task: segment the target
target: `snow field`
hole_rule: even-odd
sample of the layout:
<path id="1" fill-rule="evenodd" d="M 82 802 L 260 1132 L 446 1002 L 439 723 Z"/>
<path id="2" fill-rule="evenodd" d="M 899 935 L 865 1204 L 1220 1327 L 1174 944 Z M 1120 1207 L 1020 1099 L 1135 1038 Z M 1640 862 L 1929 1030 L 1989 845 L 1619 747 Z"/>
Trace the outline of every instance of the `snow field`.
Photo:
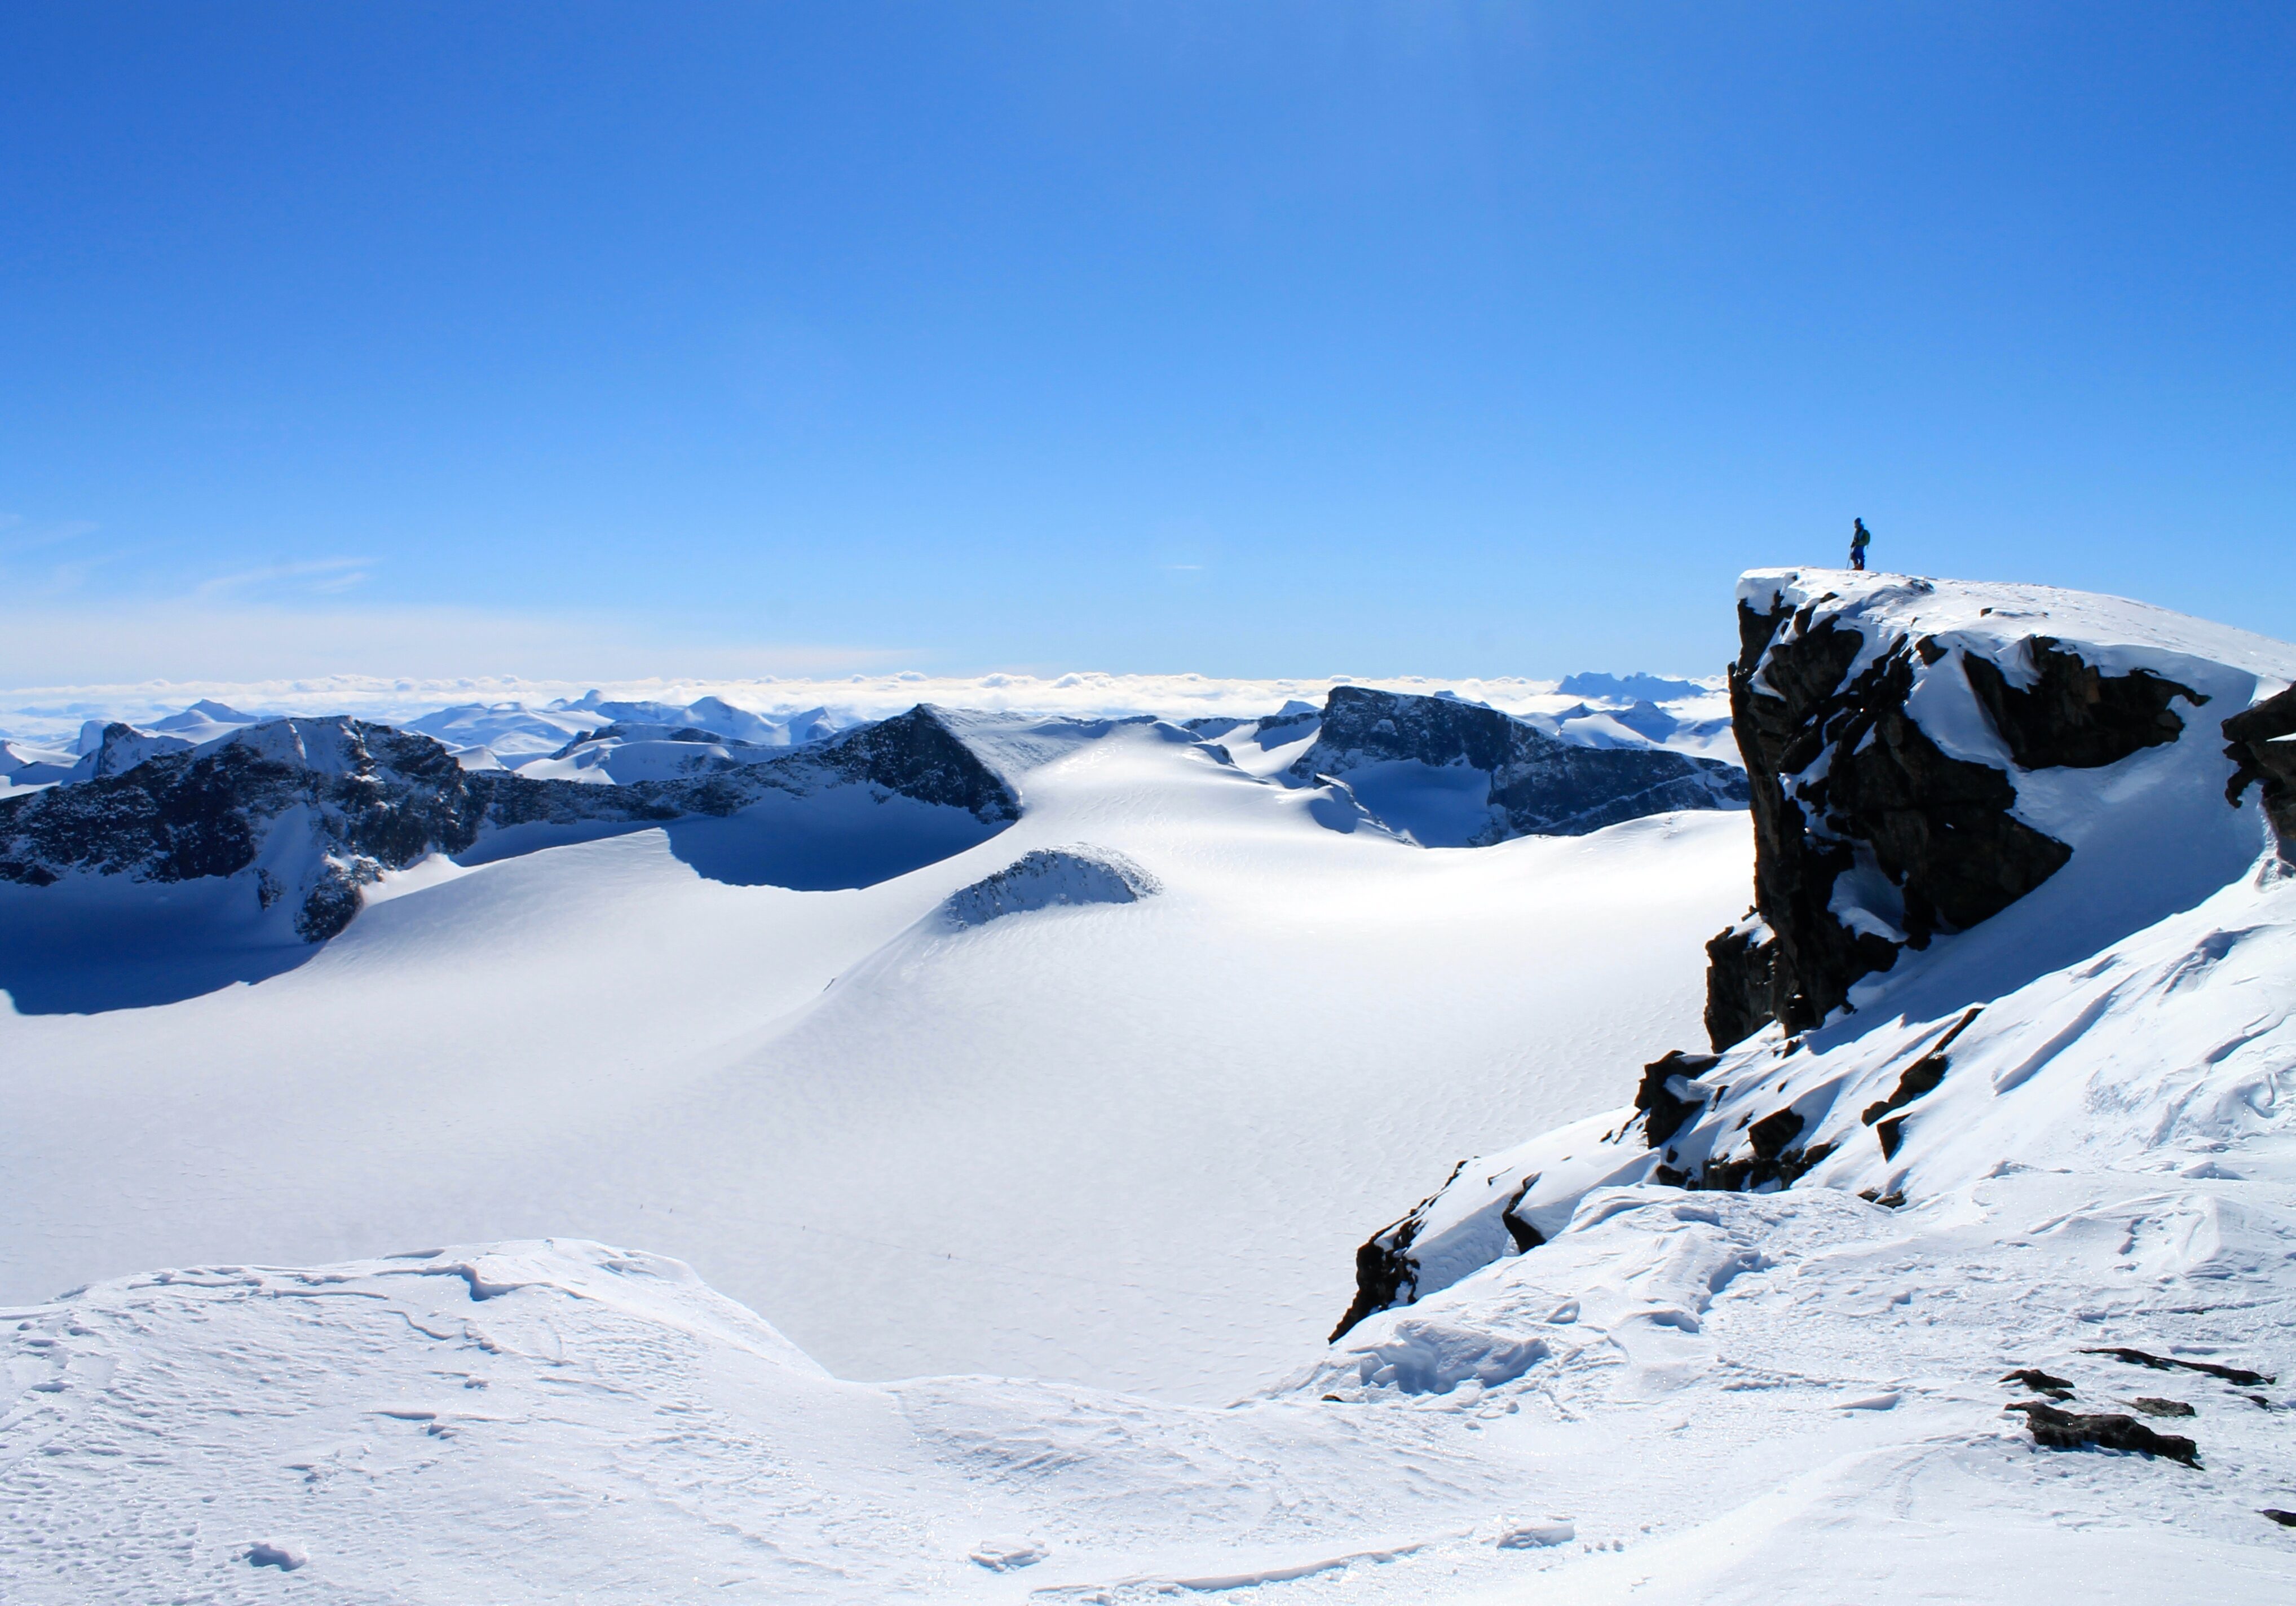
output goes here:
<path id="1" fill-rule="evenodd" d="M 869 888 L 817 894 L 702 880 L 652 830 L 481 866 L 382 901 L 299 969 L 159 1009 L 0 1018 L 0 1195 L 14 1230 L 0 1245 L 0 1297 L 20 1300 L 153 1266 L 247 1260 L 306 1265 L 445 1242 L 574 1231 L 675 1254 L 779 1325 L 841 1377 L 973 1371 L 1052 1377 L 1221 1402 L 1296 1365 L 1347 1305 L 1354 1244 L 1424 1192 L 1427 1166 L 1622 1095 L 1642 1058 L 1697 1032 L 1699 944 L 1742 905 L 1748 854 L 1743 815 L 1668 815 L 1588 837 L 1445 854 L 1316 823 L 1324 796 L 1259 784 L 1163 726 L 1013 725 L 971 732 L 1013 776 L 1028 807 L 1019 825 L 954 857 Z M 1085 845 L 1128 856 L 1165 888 L 1136 904 L 1049 908 L 955 932 L 932 915 L 947 895 L 1039 849 Z"/>

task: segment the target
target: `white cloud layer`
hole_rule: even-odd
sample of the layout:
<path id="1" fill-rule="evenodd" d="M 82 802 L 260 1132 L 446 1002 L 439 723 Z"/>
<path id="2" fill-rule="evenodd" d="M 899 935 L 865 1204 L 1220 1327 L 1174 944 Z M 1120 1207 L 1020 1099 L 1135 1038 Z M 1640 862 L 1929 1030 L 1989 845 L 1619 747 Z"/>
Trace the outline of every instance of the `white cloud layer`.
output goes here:
<path id="1" fill-rule="evenodd" d="M 1099 717 L 1148 714 L 1180 720 L 1203 716 L 1270 714 L 1293 700 L 1320 704 L 1332 684 L 1348 684 L 1427 694 L 1445 691 L 1516 712 L 1556 711 L 1578 701 L 1555 695 L 1554 680 L 1355 676 L 1247 679 L 1201 676 L 1076 673 L 1054 677 L 1019 674 L 950 676 L 898 672 L 844 676 L 560 678 L 511 676 L 425 678 L 345 675 L 252 681 L 172 680 L 17 687 L 0 691 L 0 730 L 23 738 L 69 734 L 93 717 L 147 722 L 207 698 L 253 713 L 347 714 L 398 723 L 453 704 L 518 702 L 535 705 L 597 689 L 612 698 L 685 703 L 710 694 L 761 714 L 784 714 L 822 707 L 851 719 L 882 718 L 924 701 L 958 708 Z"/>
<path id="2" fill-rule="evenodd" d="M 165 679 L 206 684 L 415 677 L 446 683 L 524 675 L 562 678 L 644 676 L 673 667 L 686 673 L 736 677 L 887 668 L 905 655 L 882 647 L 719 642 L 682 639 L 671 629 L 601 616 L 554 616 L 439 605 L 406 607 L 284 608 L 242 600 L 240 588 L 272 577 L 269 571 L 209 582 L 184 599 L 111 605 L 29 606 L 0 602 L 0 687 L 120 686 Z M 335 566 L 299 566 L 305 580 L 324 584 Z"/>

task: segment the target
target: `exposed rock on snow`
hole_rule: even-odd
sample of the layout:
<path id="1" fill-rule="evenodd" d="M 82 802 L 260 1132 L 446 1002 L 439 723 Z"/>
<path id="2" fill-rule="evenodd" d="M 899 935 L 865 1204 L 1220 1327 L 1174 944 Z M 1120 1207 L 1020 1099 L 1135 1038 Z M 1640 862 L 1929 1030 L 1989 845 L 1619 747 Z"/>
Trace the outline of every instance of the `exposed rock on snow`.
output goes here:
<path id="1" fill-rule="evenodd" d="M 2199 1465 L 2196 1444 L 2186 1437 L 2161 1434 L 2122 1413 L 2071 1413 L 2042 1400 L 2015 1403 L 2004 1409 L 2024 1413 L 2037 1445 L 2054 1449 L 2100 1448 L 2132 1451 L 2162 1457 L 2195 1467 Z"/>
<path id="2" fill-rule="evenodd" d="M 45 888 L 77 873 L 155 883 L 245 875 L 261 908 L 283 904 L 305 942 L 321 942 L 342 931 L 361 908 L 361 888 L 436 853 L 459 854 L 511 828 L 644 823 L 694 815 L 727 816 L 772 796 L 806 796 L 842 784 L 964 811 L 980 823 L 999 826 L 1019 817 L 1018 798 L 931 709 L 922 707 L 813 748 L 686 780 L 602 788 L 465 767 L 436 739 L 348 718 L 276 720 L 242 729 L 195 750 L 184 747 L 71 787 L 0 800 L 0 879 Z M 125 726 L 106 730 L 98 761 Z"/>
<path id="3" fill-rule="evenodd" d="M 2019 769 L 2035 770 L 2057 766 L 2095 768 L 2117 762 L 2144 748 L 2176 741 L 2185 723 L 2169 707 L 2177 699 L 2194 708 L 2209 699 L 2140 665 L 2123 675 L 2107 676 L 2047 635 L 2033 635 L 2022 642 L 2022 663 L 1997 663 L 1981 652 L 1964 654 L 1963 669 L 1970 685 Z M 2021 667 L 2031 684 L 2011 681 L 2010 672 Z"/>
<path id="4" fill-rule="evenodd" d="M 1774 932 L 1756 911 L 1750 909 L 1744 917 L 1710 940 L 1705 946 L 1708 962 L 1703 1024 L 1710 1044 L 1718 1050 L 1738 1043 L 1770 1024 L 1774 1018 L 1773 963 L 1776 950 Z"/>
<path id="5" fill-rule="evenodd" d="M 1450 698 L 1414 696 L 1341 685 L 1330 692 L 1314 744 L 1290 766 L 1288 776 L 1303 784 L 1326 776 L 1344 781 L 1372 813 L 1426 846 L 1480 846 L 1526 834 L 1581 835 L 1628 820 L 1684 808 L 1736 808 L 1747 800 L 1746 776 L 1731 765 L 1657 750 L 1592 748 L 1560 739 L 1494 709 Z"/>
<path id="6" fill-rule="evenodd" d="M 2250 785 L 2259 785 L 2261 803 L 2276 838 L 2282 859 L 2296 864 L 2296 686 L 2291 686 L 2224 721 L 2221 728 L 2227 743 L 2226 753 L 2236 767 L 2226 788 L 2228 799 L 2237 806 Z"/>
<path id="7" fill-rule="evenodd" d="M 149 758 L 168 753 L 189 750 L 194 744 L 189 737 L 174 733 L 141 730 L 123 723 L 112 722 L 84 732 L 80 744 L 80 759 L 66 780 L 71 783 L 120 774 Z"/>
<path id="8" fill-rule="evenodd" d="M 1012 864 L 951 895 L 943 906 L 944 916 L 958 927 L 977 926 L 1005 915 L 1067 905 L 1131 903 L 1161 890 L 1155 879 L 1129 858 L 1111 849 L 1075 847 L 1032 850 Z"/>

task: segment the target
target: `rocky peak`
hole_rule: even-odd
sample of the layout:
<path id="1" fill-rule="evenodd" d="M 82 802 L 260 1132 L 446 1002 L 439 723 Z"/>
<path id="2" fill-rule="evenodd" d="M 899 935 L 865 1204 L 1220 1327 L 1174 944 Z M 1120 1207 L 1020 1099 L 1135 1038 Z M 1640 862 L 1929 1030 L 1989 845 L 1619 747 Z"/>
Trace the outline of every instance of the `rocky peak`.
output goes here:
<path id="1" fill-rule="evenodd" d="M 1935 581 L 1791 573 L 1750 574 L 1737 602 L 1742 651 L 1728 673 L 1734 728 L 1750 778 L 1756 832 L 1755 922 L 1734 927 L 1710 944 L 1709 1028 L 1718 1049 L 1775 1020 L 1790 1033 L 1809 1029 L 1841 1007 L 1860 978 L 1892 968 L 1901 951 L 1982 922 L 2046 882 L 2071 858 L 2073 847 L 2036 825 L 2019 807 L 2021 776 L 2044 770 L 2103 768 L 2178 740 L 2186 725 L 2173 705 L 2197 708 L 2210 697 L 2153 665 L 2130 662 L 2125 643 L 2079 643 L 2015 624 L 2046 610 L 1971 603 L 1972 586 L 1941 595 Z"/>
<path id="2" fill-rule="evenodd" d="M 1527 834 L 1578 835 L 1636 818 L 1678 809 L 1735 808 L 1747 798 L 1745 776 L 1731 765 L 1668 751 L 1635 748 L 1600 749 L 1564 741 L 1496 709 L 1447 696 L 1423 696 L 1342 685 L 1329 692 L 1315 741 L 1286 772 L 1292 783 L 1311 783 L 1326 776 L 1349 782 L 1364 805 L 1431 846 L 1480 846 Z M 1450 810 L 1445 823 L 1451 834 L 1434 835 L 1398 812 L 1413 789 L 1407 781 L 1397 783 L 1398 766 L 1486 777 L 1479 807 L 1463 829 Z M 1379 780 L 1389 781 L 1393 800 L 1382 799 Z"/>

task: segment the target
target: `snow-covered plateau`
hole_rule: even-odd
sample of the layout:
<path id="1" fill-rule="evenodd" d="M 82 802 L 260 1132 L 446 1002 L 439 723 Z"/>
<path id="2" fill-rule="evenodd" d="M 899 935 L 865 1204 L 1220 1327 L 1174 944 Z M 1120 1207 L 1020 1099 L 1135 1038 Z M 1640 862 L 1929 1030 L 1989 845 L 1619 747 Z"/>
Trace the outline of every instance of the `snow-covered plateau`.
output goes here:
<path id="1" fill-rule="evenodd" d="M 2296 1555 L 2296 648 L 2123 601 L 2039 588 L 1804 569 L 1747 575 L 1728 688 L 1593 676 L 1538 692 L 1586 711 L 1380 682 L 1238 708 L 805 707 L 631 696 L 405 711 L 218 694 L 180 716 L 27 733 L 0 799 L 0 1319 L 13 1392 L 0 1420 L 0 1594 L 8 1601 L 674 1602 L 2279 1602 Z"/>

